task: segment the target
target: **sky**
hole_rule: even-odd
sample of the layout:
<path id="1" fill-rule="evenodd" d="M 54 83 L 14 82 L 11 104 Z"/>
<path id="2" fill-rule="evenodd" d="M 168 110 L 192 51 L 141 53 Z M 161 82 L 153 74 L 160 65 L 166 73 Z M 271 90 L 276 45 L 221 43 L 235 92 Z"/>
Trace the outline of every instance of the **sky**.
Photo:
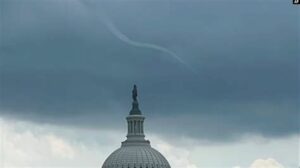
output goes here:
<path id="1" fill-rule="evenodd" d="M 300 166 L 300 140 L 299 136 L 300 120 L 300 85 L 299 81 L 300 29 L 300 12 L 299 7 L 286 0 L 239 0 L 109 0 L 0 0 L 0 168 L 27 167 L 100 167 L 108 155 L 120 146 L 126 135 L 126 119 L 131 107 L 131 92 L 133 84 L 137 84 L 141 111 L 146 117 L 145 126 L 146 138 L 150 140 L 153 147 L 159 150 L 175 168 L 295 168 Z"/>

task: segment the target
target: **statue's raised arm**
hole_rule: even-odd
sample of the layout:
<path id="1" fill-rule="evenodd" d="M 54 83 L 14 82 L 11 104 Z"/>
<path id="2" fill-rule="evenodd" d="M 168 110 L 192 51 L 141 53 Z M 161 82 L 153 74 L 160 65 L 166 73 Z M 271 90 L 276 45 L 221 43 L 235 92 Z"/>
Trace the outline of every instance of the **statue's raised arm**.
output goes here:
<path id="1" fill-rule="evenodd" d="M 134 101 L 137 101 L 137 94 L 138 96 L 137 91 L 137 87 L 135 84 L 132 91 L 132 97 Z"/>

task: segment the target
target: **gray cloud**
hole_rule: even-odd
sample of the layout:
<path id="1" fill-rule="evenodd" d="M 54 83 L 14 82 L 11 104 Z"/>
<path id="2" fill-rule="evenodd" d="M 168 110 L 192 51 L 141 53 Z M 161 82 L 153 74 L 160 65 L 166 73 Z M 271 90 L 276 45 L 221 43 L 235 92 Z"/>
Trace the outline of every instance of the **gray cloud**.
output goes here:
<path id="1" fill-rule="evenodd" d="M 281 136 L 297 133 L 299 128 L 299 47 L 299 13 L 289 4 L 282 2 L 267 3 L 261 2 L 243 2 L 229 1 L 228 3 L 192 1 L 185 2 L 179 1 L 138 1 L 69 1 L 12 1 L 5 0 L 1 2 L 1 69 L 0 73 L 1 85 L 1 115 L 43 122 L 93 127 L 109 127 L 119 128 L 124 127 L 123 118 L 130 109 L 130 95 L 132 84 L 138 83 L 142 110 L 149 119 L 148 123 L 155 131 L 169 135 L 179 134 L 216 140 L 224 140 L 238 137 L 244 133 L 261 134 L 267 136 Z M 130 39 L 156 44 L 174 52 L 196 70 L 197 74 L 192 73 L 166 53 L 144 48 L 137 48 L 130 46 L 116 38 L 99 18 L 104 13 L 113 21 L 116 27 Z M 165 127 L 166 122 L 171 127 Z"/>

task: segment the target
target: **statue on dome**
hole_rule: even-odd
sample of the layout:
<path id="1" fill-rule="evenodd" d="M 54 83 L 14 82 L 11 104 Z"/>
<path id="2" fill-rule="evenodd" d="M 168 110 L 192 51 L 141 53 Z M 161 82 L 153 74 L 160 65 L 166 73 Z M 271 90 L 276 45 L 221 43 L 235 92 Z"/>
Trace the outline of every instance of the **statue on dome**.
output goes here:
<path id="1" fill-rule="evenodd" d="M 137 87 L 134 83 L 134 86 L 132 92 L 132 97 L 134 101 L 137 101 Z"/>

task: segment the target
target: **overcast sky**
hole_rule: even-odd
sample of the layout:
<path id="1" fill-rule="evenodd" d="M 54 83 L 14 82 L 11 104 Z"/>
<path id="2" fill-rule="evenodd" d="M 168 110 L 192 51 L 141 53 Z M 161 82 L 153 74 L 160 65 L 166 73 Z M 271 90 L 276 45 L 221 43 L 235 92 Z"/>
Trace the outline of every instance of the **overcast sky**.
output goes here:
<path id="1" fill-rule="evenodd" d="M 220 167 L 231 168 L 235 166 L 257 168 L 259 164 L 277 164 L 277 168 L 290 168 L 299 166 L 300 91 L 299 74 L 300 36 L 300 12 L 299 7 L 286 0 L 251 1 L 241 0 L 192 0 L 114 0 L 110 1 L 96 0 L 0 0 L 0 121 L 2 125 L 2 151 L 0 161 L 3 167 L 25 166 L 51 167 L 75 167 L 71 164 L 83 167 L 98 167 L 111 152 L 118 147 L 125 136 L 126 126 L 125 118 L 128 114 L 131 107 L 131 92 L 133 84 L 138 85 L 140 107 L 146 118 L 146 133 L 154 146 L 164 154 L 173 167 L 184 168 Z M 19 153 L 27 153 L 30 145 L 33 158 Z M 42 158 L 49 158 L 47 162 Z"/>

